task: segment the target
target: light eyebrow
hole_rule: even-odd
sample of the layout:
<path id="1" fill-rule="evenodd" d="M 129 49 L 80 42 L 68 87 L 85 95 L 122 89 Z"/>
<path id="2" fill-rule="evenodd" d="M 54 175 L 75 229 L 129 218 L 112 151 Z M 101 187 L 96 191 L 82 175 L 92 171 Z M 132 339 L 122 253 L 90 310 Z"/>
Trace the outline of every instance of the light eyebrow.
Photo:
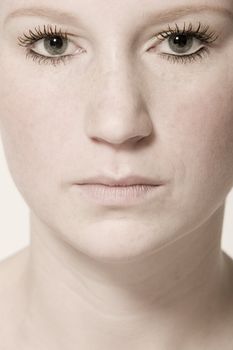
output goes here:
<path id="1" fill-rule="evenodd" d="M 172 9 L 171 10 L 167 9 L 160 13 L 158 13 L 154 15 L 149 13 L 149 19 L 154 19 L 154 18 L 159 22 L 157 23 L 171 21 L 191 14 L 205 12 L 203 11 L 207 11 L 223 15 L 228 18 L 233 19 L 233 12 L 226 8 L 218 6 L 202 5 L 191 5 L 187 6 L 182 6 L 176 7 Z"/>
<path id="2" fill-rule="evenodd" d="M 27 7 L 25 8 L 21 8 L 17 9 L 9 14 L 7 16 L 4 21 L 4 25 L 10 20 L 15 18 L 28 16 L 31 17 L 39 17 L 48 19 L 52 19 L 59 22 L 67 22 L 67 23 L 76 25 L 82 21 L 76 15 L 71 12 L 63 11 L 58 10 L 54 8 L 44 7 Z"/>
<path id="3" fill-rule="evenodd" d="M 152 13 L 143 13 L 143 18 L 145 15 L 147 22 L 152 21 L 159 24 L 165 22 L 174 20 L 178 18 L 186 16 L 193 13 L 199 13 L 205 11 L 209 11 L 223 15 L 233 20 L 233 13 L 229 9 L 218 6 L 200 5 L 196 5 L 194 6 L 181 6 L 170 9 L 163 10 L 162 12 Z M 75 14 L 71 12 L 63 11 L 58 10 L 54 8 L 44 7 L 27 7 L 25 8 L 19 8 L 7 15 L 4 21 L 4 25 L 10 20 L 14 18 L 25 16 L 36 17 L 40 17 L 54 20 L 60 22 L 76 25 L 82 23 L 79 17 Z"/>

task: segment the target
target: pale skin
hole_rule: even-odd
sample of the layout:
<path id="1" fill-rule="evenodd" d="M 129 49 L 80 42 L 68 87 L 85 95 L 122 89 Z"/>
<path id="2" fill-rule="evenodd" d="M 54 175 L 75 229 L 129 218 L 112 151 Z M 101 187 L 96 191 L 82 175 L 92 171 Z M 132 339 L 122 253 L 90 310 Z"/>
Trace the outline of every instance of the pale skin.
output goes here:
<path id="1" fill-rule="evenodd" d="M 0 308 L 0 338 L 5 350 L 21 349 L 112 350 L 155 350 L 233 349 L 233 260 L 221 250 L 221 240 L 225 199 L 233 185 L 233 4 L 232 0 L 221 0 L 221 11 L 217 0 L 152 0 L 94 0 L 39 1 L 40 9 L 50 7 L 51 11 L 10 15 L 19 8 L 38 6 L 38 1 L 3 1 L 0 5 L 0 75 L 1 79 L 0 102 L 0 131 L 8 165 L 15 183 L 30 209 L 31 245 L 0 264 L 1 291 Z M 165 185 L 159 196 L 150 201 L 132 207 L 112 208 L 91 203 L 80 196 L 74 184 L 80 179 L 98 174 L 104 171 L 122 176 L 129 172 L 162 179 Z M 66 54 L 74 53 L 74 48 L 81 47 L 84 51 L 74 55 L 65 65 L 33 61 L 32 57 L 26 58 L 25 48 L 18 44 L 17 38 L 38 26 L 42 27 L 47 24 L 72 34 Z M 160 54 L 179 55 L 168 46 L 168 39 L 159 42 L 154 35 L 178 24 L 182 31 L 184 22 L 196 29 L 199 22 L 211 32 L 216 33 L 216 40 L 211 44 L 194 39 L 192 47 L 183 54 L 188 55 L 208 46 L 208 52 L 193 61 L 171 61 Z M 46 54 L 40 40 L 33 49 L 42 55 Z M 55 11 L 70 13 L 74 17 L 54 16 Z M 186 8 L 189 4 L 189 13 L 174 11 L 176 7 Z"/>

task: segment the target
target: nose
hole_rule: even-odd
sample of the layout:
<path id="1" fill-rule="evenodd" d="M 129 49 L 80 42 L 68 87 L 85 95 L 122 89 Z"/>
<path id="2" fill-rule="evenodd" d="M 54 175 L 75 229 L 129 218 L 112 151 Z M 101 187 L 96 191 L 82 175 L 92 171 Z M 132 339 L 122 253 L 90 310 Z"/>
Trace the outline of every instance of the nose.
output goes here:
<path id="1" fill-rule="evenodd" d="M 88 101 L 87 114 L 85 118 L 86 122 L 86 130 L 87 136 L 100 142 L 108 143 L 117 147 L 127 143 L 134 144 L 140 140 L 149 136 L 152 132 L 152 123 L 146 108 L 146 104 L 141 94 L 140 85 L 137 75 L 133 74 L 130 68 L 125 65 L 124 68 L 112 69 L 105 73 L 99 72 L 93 85 L 92 98 Z"/>

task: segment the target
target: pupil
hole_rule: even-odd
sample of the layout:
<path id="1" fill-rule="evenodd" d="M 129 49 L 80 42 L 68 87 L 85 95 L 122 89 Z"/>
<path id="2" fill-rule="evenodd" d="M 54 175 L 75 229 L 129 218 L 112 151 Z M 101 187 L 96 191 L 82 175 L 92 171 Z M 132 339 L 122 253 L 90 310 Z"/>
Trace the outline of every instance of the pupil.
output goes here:
<path id="1" fill-rule="evenodd" d="M 59 49 L 63 46 L 63 41 L 61 37 L 54 37 L 50 39 L 50 43 L 51 47 Z"/>
<path id="2" fill-rule="evenodd" d="M 174 43 L 180 45 L 178 46 L 183 47 L 187 45 L 187 42 L 188 40 L 186 35 L 176 35 L 174 39 Z"/>

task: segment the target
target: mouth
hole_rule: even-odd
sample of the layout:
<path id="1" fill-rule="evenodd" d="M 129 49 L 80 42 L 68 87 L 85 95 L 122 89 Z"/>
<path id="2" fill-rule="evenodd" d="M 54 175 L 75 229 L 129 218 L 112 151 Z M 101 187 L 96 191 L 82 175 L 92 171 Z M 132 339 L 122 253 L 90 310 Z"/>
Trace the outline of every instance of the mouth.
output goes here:
<path id="1" fill-rule="evenodd" d="M 75 185 L 83 199 L 87 200 L 92 203 L 100 205 L 109 206 L 116 206 L 121 207 L 139 205 L 137 204 L 144 203 L 151 198 L 159 195 L 162 191 L 164 183 L 157 176 L 156 180 L 155 177 L 152 178 L 139 175 L 131 175 L 126 177 L 118 178 L 101 175 L 99 176 L 91 177 L 81 180 L 77 183 Z"/>
<path id="2" fill-rule="evenodd" d="M 153 198 L 160 193 L 163 186 L 161 185 L 135 184 L 131 185 L 117 185 L 111 186 L 108 184 L 91 184 L 87 184 L 77 185 L 78 190 L 83 199 L 95 204 L 106 206 L 122 207 L 133 206 L 141 204 L 146 202 L 151 198 Z"/>
<path id="3" fill-rule="evenodd" d="M 112 177 L 104 176 L 98 176 L 85 179 L 79 182 L 78 184 L 82 185 L 87 184 L 104 185 L 110 187 L 126 187 L 136 185 L 141 186 L 145 185 L 154 186 L 158 186 L 162 184 L 160 180 L 156 180 L 152 178 L 140 176 L 138 175 L 133 175 L 117 179 Z"/>

